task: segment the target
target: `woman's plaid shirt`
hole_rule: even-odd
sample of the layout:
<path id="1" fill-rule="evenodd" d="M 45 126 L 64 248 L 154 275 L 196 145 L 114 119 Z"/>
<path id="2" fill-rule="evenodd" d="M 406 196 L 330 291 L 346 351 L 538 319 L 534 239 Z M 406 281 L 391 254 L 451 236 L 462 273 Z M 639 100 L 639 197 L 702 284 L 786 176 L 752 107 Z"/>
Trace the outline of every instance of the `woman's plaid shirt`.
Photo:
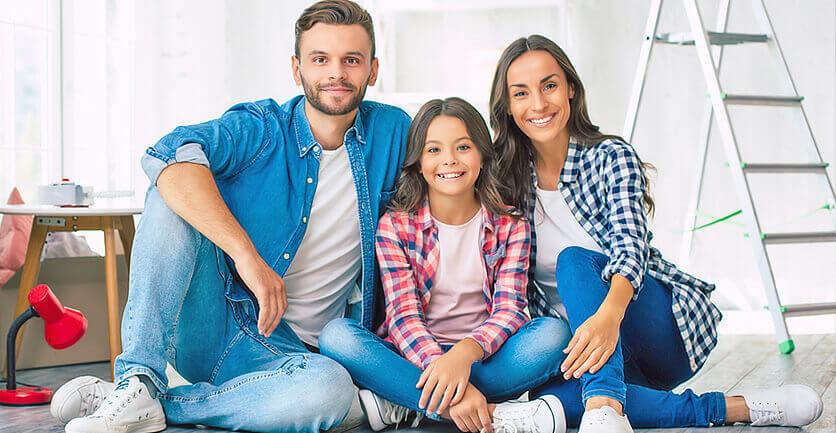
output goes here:
<path id="1" fill-rule="evenodd" d="M 376 237 L 376 247 L 386 302 L 386 339 L 397 346 L 406 359 L 423 369 L 444 352 L 428 328 L 424 314 L 429 301 L 440 257 L 437 230 L 430 213 L 429 205 L 426 201 L 418 211 L 409 213 L 388 211 L 379 221 Z M 525 312 L 530 240 L 530 229 L 526 220 L 502 215 L 494 215 L 483 206 L 481 244 L 486 273 L 483 291 L 490 317 L 468 335 L 482 347 L 485 359 L 497 351 L 504 342 L 529 319 Z"/>
<path id="2" fill-rule="evenodd" d="M 722 316 L 717 307 L 708 299 L 715 286 L 685 273 L 663 259 L 660 252 L 649 245 L 652 238 L 643 209 L 642 199 L 647 187 L 641 173 L 640 161 L 631 145 L 615 139 L 606 139 L 590 147 L 581 146 L 573 137 L 569 144 L 567 156 L 559 180 L 559 188 L 569 208 L 580 224 L 593 238 L 610 258 L 600 277 L 608 283 L 612 275 L 618 273 L 630 281 L 635 290 L 634 299 L 639 295 L 643 279 L 648 274 L 672 289 L 672 308 L 693 372 L 700 368 L 717 342 L 716 326 Z M 536 253 L 536 228 L 535 224 L 531 241 L 528 298 L 529 310 L 533 316 L 560 316 L 559 312 L 549 304 L 533 277 Z M 536 201 L 535 187 L 536 175 L 532 162 L 531 169 L 531 192 L 527 201 L 527 216 L 532 222 Z"/>

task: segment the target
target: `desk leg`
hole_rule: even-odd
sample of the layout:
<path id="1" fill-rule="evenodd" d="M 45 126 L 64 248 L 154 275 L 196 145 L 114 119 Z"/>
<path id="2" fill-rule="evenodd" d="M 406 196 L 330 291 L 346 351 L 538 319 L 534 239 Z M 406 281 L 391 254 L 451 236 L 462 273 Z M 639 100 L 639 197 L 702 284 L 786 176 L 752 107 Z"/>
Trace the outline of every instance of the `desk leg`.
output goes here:
<path id="1" fill-rule="evenodd" d="M 115 231 L 113 217 L 106 216 L 102 218 L 104 224 L 105 258 L 105 272 L 107 299 L 109 336 L 111 361 L 111 374 L 113 374 L 115 357 L 121 352 L 121 343 L 118 290 L 115 245 Z"/>
<path id="2" fill-rule="evenodd" d="M 14 316 L 17 317 L 25 311 L 29 306 L 27 297 L 29 292 L 36 284 L 41 264 L 40 259 L 46 238 L 47 232 L 47 226 L 38 224 L 34 219 L 31 231 L 24 264 L 22 270 L 20 284 Z M 25 327 L 21 327 L 16 339 L 16 357 L 19 356 L 21 342 Z"/>
<path id="3" fill-rule="evenodd" d="M 130 269 L 130 261 L 132 248 L 132 244 L 135 233 L 134 220 L 132 215 L 121 216 L 119 233 L 125 254 L 125 259 L 129 271 Z"/>

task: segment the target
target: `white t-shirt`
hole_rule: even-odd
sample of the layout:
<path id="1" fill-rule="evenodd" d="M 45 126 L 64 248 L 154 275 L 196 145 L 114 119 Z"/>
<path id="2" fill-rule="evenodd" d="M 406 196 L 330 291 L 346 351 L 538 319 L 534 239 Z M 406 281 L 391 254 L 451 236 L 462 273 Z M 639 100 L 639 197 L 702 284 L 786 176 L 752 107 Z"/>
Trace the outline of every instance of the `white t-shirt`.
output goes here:
<path id="1" fill-rule="evenodd" d="M 305 217 L 308 227 L 299 247 L 284 277 L 287 295 L 288 307 L 283 317 L 304 343 L 316 346 L 322 328 L 330 321 L 344 316 L 349 295 L 357 289 L 357 280 L 361 270 L 361 240 L 358 210 L 358 203 L 348 156 L 344 145 L 335 150 L 323 150 L 321 154 L 317 188 L 315 192 L 310 215 Z"/>
<path id="2" fill-rule="evenodd" d="M 560 190 L 550 191 L 541 189 L 537 186 L 536 191 L 536 202 L 534 214 L 534 223 L 532 228 L 536 233 L 535 282 L 543 291 L 549 303 L 553 306 L 566 318 L 566 311 L 558 295 L 555 271 L 557 258 L 560 252 L 564 249 L 571 246 L 577 246 L 602 253 L 604 252 L 597 243 L 580 224 L 570 210 Z"/>
<path id="3" fill-rule="evenodd" d="M 434 219 L 438 234 L 439 262 L 434 279 L 434 284 L 430 291 L 430 299 L 425 312 L 425 317 L 429 330 L 440 344 L 455 344 L 467 336 L 489 318 L 488 309 L 483 291 L 486 275 L 486 270 L 481 248 L 482 213 L 480 209 L 470 221 L 462 225 L 448 225 Z"/>

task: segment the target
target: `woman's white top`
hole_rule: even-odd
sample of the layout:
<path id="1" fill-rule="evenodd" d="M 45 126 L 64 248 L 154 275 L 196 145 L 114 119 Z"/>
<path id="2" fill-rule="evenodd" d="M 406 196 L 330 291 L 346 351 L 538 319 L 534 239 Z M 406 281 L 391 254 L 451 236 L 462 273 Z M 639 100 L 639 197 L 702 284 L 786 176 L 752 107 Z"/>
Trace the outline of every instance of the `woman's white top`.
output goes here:
<path id="1" fill-rule="evenodd" d="M 603 251 L 590 234 L 586 232 L 571 212 L 560 190 L 544 190 L 536 186 L 536 203 L 534 213 L 534 225 L 531 229 L 537 232 L 537 245 L 535 261 L 535 282 L 547 297 L 547 301 L 566 317 L 566 311 L 557 292 L 556 274 L 556 263 L 558 255 L 564 249 L 571 246 L 576 246 L 602 253 Z"/>

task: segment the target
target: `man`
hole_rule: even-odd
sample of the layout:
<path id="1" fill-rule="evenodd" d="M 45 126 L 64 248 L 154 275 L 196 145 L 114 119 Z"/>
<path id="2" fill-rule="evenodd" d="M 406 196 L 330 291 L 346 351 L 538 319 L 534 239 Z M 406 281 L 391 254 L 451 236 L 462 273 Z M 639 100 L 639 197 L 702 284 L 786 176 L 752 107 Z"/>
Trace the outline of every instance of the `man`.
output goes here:
<path id="1" fill-rule="evenodd" d="M 170 423 L 200 424 L 235 430 L 318 432 L 338 425 L 347 413 L 355 393 L 350 376 L 339 364 L 315 352 L 320 331 L 327 322 L 344 315 L 350 301 L 359 301 L 359 320 L 371 330 L 382 321 L 382 297 L 375 285 L 374 233 L 381 208 L 386 205 L 399 173 L 409 118 L 401 109 L 363 100 L 366 88 L 376 83 L 378 68 L 371 17 L 350 0 L 325 0 L 312 5 L 298 18 L 292 68 L 296 82 L 305 92 L 280 106 L 273 99 L 234 106 L 219 119 L 176 129 L 146 151 L 141 163 L 151 182 L 133 250 L 129 296 L 122 323 L 123 351 L 115 363 L 116 386 L 91 377 L 76 378 L 57 392 L 52 407 L 53 415 L 68 422 L 66 432 L 157 432 Z M 167 361 L 192 385 L 168 389 L 165 373 Z"/>

